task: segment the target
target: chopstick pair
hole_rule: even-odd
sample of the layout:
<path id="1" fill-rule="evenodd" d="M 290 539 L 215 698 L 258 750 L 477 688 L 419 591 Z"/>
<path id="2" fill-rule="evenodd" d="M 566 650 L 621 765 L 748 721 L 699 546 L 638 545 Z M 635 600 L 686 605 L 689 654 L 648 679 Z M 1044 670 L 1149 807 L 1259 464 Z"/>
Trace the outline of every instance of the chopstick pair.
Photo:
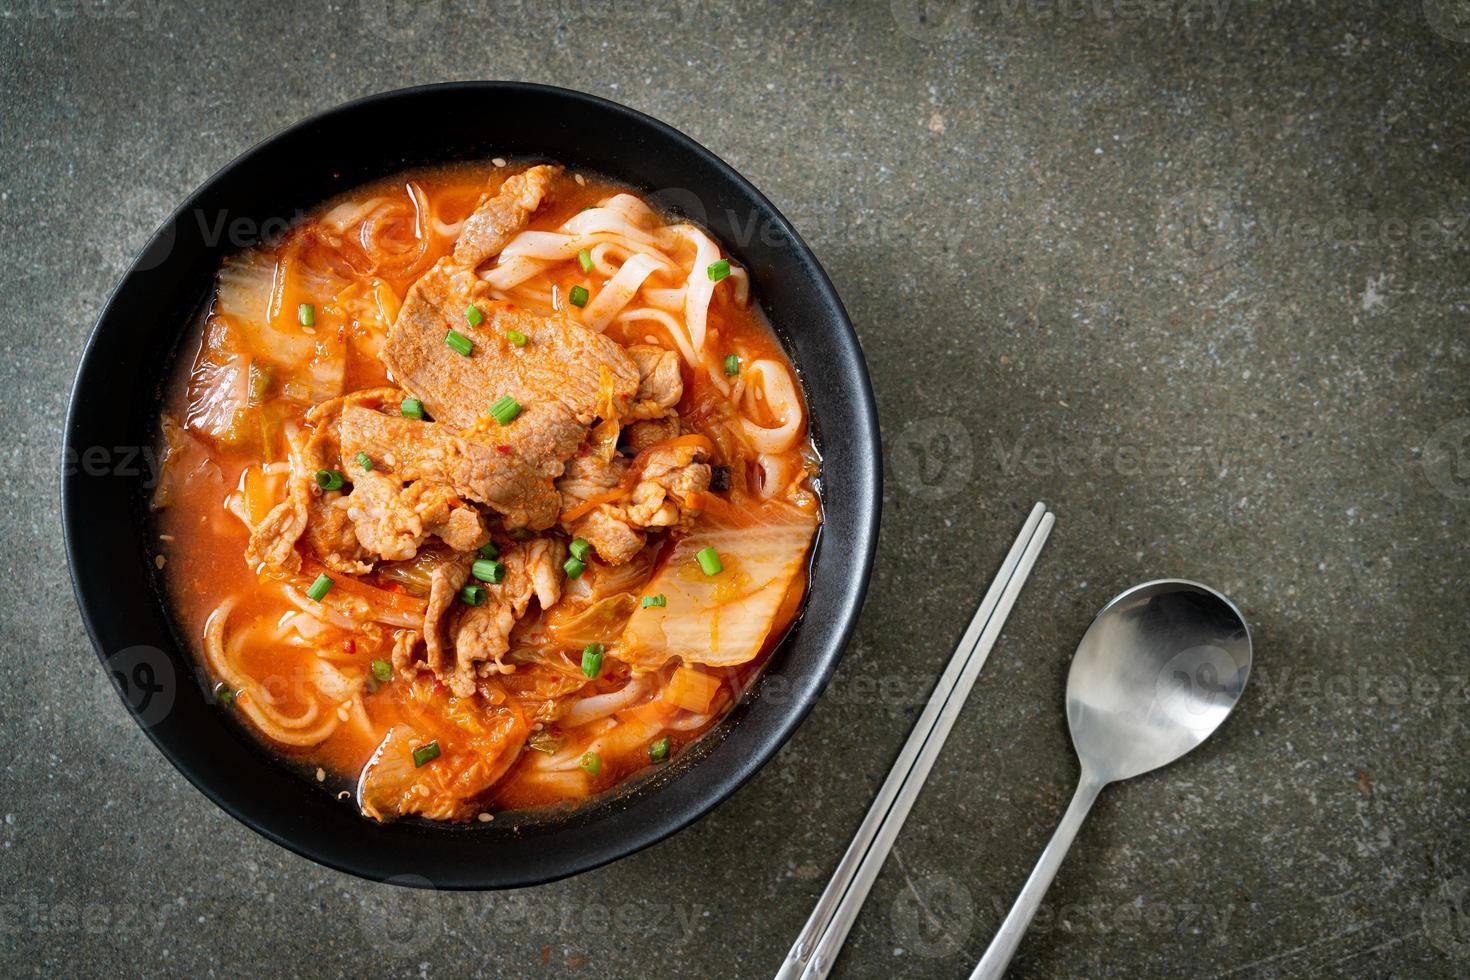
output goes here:
<path id="1" fill-rule="evenodd" d="M 848 933 L 1007 618 L 1056 520 L 1043 502 L 1037 502 L 975 614 L 863 822 L 776 976 L 776 980 L 820 980 L 827 976 Z"/>

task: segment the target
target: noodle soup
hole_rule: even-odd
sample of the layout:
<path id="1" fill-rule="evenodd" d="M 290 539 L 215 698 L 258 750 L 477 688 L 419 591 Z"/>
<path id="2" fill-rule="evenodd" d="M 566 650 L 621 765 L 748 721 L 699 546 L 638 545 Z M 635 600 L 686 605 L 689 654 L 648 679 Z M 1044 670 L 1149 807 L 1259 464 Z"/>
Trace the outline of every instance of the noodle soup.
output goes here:
<path id="1" fill-rule="evenodd" d="M 280 756 L 351 783 L 365 817 L 466 820 L 504 810 L 577 802 L 676 756 L 732 706 L 801 609 L 808 553 L 820 522 L 819 471 L 795 370 L 751 299 L 749 278 L 700 227 L 661 215 L 630 190 L 552 165 L 510 164 L 416 172 L 361 188 L 321 208 L 278 243 L 227 260 L 191 356 L 181 357 L 160 423 L 166 463 L 154 502 L 168 594 L 219 702 Z"/>

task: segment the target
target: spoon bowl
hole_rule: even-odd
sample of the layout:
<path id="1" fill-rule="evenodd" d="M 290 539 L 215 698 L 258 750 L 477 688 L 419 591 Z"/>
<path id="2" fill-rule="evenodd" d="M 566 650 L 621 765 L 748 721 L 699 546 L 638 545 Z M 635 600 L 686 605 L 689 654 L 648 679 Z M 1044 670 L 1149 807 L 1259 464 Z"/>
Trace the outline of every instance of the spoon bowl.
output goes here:
<path id="1" fill-rule="evenodd" d="M 1066 709 L 1073 742 L 1084 771 L 1103 783 L 1129 778 L 1170 763 L 1201 744 L 1231 713 L 1245 686 L 1251 666 L 1251 640 L 1242 614 L 1228 598 L 1205 586 L 1183 580 L 1159 580 L 1132 587 L 1106 604 L 1081 639 L 1071 667 L 1067 686 Z"/>

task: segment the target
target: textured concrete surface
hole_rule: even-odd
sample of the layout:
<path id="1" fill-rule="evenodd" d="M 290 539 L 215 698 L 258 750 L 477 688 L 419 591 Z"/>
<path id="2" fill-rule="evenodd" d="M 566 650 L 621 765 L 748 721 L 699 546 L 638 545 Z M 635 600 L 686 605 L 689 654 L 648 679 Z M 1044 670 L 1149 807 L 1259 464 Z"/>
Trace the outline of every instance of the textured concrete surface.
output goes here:
<path id="1" fill-rule="evenodd" d="M 769 976 L 812 906 L 1028 504 L 1045 496 L 1061 514 L 1055 535 L 852 935 L 837 971 L 842 977 L 963 976 L 980 954 L 1063 809 L 1077 773 L 1060 710 L 1069 655 L 1096 607 L 1134 580 L 1178 574 L 1218 585 L 1242 604 L 1256 633 L 1258 666 L 1243 704 L 1218 739 L 1173 768 L 1106 792 L 1015 962 L 1015 976 L 1452 976 L 1470 973 L 1470 718 L 1466 532 L 1470 527 L 1470 11 L 1462 0 L 1361 4 L 1147 0 L 807 3 L 597 2 L 201 4 L 139 0 L 0 0 L 0 292 L 3 477 L 0 726 L 0 963 L 4 973 L 199 975 Z M 518 78 L 570 85 L 629 103 L 691 133 L 761 186 L 806 234 L 837 284 L 864 339 L 882 412 L 889 472 L 880 558 L 857 639 L 824 700 L 780 757 L 715 814 L 666 843 L 596 873 L 512 895 L 418 894 L 367 884 L 307 863 L 249 833 L 194 792 L 146 741 L 103 678 L 77 620 L 58 539 L 56 458 L 67 389 L 83 337 L 126 262 L 176 201 L 239 151 L 306 114 L 376 90 L 457 77 Z"/>

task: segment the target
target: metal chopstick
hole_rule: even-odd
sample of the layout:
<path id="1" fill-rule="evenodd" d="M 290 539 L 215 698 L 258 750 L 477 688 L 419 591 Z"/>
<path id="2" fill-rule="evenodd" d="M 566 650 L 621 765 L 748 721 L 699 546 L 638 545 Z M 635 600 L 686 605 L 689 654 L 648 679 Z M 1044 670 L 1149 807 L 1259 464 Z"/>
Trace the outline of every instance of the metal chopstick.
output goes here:
<path id="1" fill-rule="evenodd" d="M 825 976 L 946 738 L 1055 520 L 1042 502 L 1036 504 L 986 594 L 845 855 L 776 976 L 778 980 Z"/>

